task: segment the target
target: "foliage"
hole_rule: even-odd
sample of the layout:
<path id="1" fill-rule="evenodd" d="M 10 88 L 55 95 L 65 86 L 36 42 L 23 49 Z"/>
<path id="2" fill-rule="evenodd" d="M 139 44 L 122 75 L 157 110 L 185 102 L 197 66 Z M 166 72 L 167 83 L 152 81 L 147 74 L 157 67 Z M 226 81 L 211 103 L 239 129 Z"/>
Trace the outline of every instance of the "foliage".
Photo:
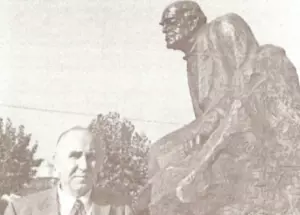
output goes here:
<path id="1" fill-rule="evenodd" d="M 137 200 L 137 197 L 147 181 L 147 163 L 149 139 L 146 136 L 135 131 L 134 125 L 129 121 L 125 119 L 121 119 L 119 113 L 108 113 L 106 116 L 100 115 L 96 119 L 91 122 L 90 127 L 92 131 L 96 134 L 97 139 L 100 143 L 98 144 L 104 144 L 106 154 L 105 157 L 104 166 L 99 177 L 99 184 L 104 187 L 107 187 L 130 198 L 133 201 Z"/>
<path id="2" fill-rule="evenodd" d="M 1 118 L 0 120 L 0 195 L 18 192 L 19 190 L 23 188 L 25 184 L 29 183 L 31 179 L 36 175 L 36 169 L 41 163 L 43 159 L 39 159 L 33 158 L 37 150 L 37 144 L 30 147 L 31 134 L 25 134 L 25 128 L 22 124 L 18 129 L 14 128 L 9 118 L 5 124 Z"/>

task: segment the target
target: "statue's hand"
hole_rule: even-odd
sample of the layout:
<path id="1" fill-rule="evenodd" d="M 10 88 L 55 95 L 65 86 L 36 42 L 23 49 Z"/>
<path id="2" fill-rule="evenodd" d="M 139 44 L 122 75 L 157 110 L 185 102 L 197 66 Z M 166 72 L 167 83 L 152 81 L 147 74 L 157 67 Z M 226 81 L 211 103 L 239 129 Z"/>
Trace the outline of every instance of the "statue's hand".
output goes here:
<path id="1" fill-rule="evenodd" d="M 203 135 L 208 136 L 218 127 L 220 119 L 223 117 L 224 117 L 223 112 L 223 111 L 221 108 L 215 109 L 206 114 L 203 118 L 202 124 L 200 132 Z"/>
<path id="2" fill-rule="evenodd" d="M 201 138 L 202 138 L 200 134 L 199 134 L 195 136 L 195 138 L 188 140 L 183 143 L 183 146 L 184 152 L 186 155 L 191 153 L 192 151 L 201 149 L 202 145 L 202 143 Z"/>
<path id="3" fill-rule="evenodd" d="M 198 125 L 193 127 L 193 129 L 191 129 L 191 132 L 186 132 L 185 136 L 184 145 L 184 152 L 187 154 L 195 150 L 200 150 L 205 143 L 206 141 L 219 125 L 220 119 L 224 116 L 219 112 L 221 111 L 214 110 L 210 112 L 203 116 L 202 120 Z"/>

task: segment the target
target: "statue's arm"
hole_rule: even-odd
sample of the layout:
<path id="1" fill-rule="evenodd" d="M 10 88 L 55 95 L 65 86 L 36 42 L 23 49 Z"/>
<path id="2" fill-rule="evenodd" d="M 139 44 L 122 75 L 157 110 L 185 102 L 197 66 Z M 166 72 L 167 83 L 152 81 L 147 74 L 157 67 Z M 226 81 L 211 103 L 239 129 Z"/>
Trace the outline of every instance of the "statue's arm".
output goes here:
<path id="1" fill-rule="evenodd" d="M 157 173 L 159 169 L 166 166 L 166 164 L 161 166 L 159 162 L 159 157 L 165 157 L 173 151 L 182 150 L 189 150 L 188 146 L 191 147 L 190 150 L 193 150 L 195 146 L 201 148 L 203 143 L 207 139 L 214 129 L 218 126 L 220 118 L 223 117 L 223 110 L 217 107 L 209 112 L 203 116 L 197 118 L 190 123 L 182 127 L 163 137 L 156 142 L 150 147 L 148 165 L 148 173 L 149 179 Z M 182 152 L 180 153 L 176 153 L 175 157 L 176 156 L 181 156 Z M 167 162 L 168 157 L 163 159 Z M 174 156 L 171 156 L 171 161 Z M 176 158 L 180 160 L 179 157 Z"/>

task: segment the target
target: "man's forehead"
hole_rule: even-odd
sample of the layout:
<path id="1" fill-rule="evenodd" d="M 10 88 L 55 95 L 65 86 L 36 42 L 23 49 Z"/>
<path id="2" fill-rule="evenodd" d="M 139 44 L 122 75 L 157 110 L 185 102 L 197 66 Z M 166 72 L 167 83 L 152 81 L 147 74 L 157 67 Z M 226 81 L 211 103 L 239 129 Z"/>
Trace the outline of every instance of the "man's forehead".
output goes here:
<path id="1" fill-rule="evenodd" d="M 92 135 L 89 131 L 83 130 L 72 130 L 65 134 L 61 141 L 72 139 L 84 140 L 88 140 L 92 139 Z"/>
<path id="2" fill-rule="evenodd" d="M 65 149 L 84 148 L 95 148 L 95 143 L 94 143 L 92 134 L 90 132 L 81 130 L 74 130 L 76 131 L 71 131 L 66 134 L 63 136 L 58 144 L 58 148 L 60 149 L 64 148 Z"/>

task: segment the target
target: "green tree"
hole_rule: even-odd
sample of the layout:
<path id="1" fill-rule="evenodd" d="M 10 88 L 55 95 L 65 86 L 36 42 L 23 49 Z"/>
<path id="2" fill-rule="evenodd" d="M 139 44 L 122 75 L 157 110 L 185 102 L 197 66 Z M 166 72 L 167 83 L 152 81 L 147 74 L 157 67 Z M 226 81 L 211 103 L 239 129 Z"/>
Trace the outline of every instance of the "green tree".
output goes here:
<path id="1" fill-rule="evenodd" d="M 147 163 L 149 141 L 146 135 L 136 132 L 133 124 L 129 121 L 125 119 L 121 119 L 119 113 L 108 113 L 106 116 L 100 115 L 96 119 L 91 122 L 90 126 L 91 130 L 95 133 L 98 141 L 105 143 L 104 145 L 106 153 L 103 170 L 99 176 L 99 185 L 103 186 L 122 194 L 126 198 L 134 202 L 138 197 L 141 190 L 147 182 L 147 173 L 148 161 Z"/>
<path id="2" fill-rule="evenodd" d="M 12 122 L 8 119 L 5 124 L 2 118 L 0 118 L 0 197 L 4 194 L 16 193 L 23 188 L 24 185 L 30 182 L 30 181 L 35 175 L 37 170 L 36 169 L 41 163 L 43 159 L 36 159 L 34 156 L 37 150 L 37 144 L 34 144 L 31 148 L 30 145 L 31 134 L 26 134 L 25 129 L 23 125 L 19 126 L 17 130 L 14 126 L 13 128 Z"/>

